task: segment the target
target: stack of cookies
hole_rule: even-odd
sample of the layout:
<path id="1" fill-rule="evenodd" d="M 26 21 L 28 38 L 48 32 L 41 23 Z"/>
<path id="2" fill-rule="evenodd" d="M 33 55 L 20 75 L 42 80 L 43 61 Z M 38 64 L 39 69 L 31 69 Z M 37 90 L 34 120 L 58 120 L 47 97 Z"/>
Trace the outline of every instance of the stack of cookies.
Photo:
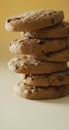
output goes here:
<path id="1" fill-rule="evenodd" d="M 64 17 L 64 12 L 62 11 L 45 10 L 41 10 L 39 11 L 29 12 L 22 15 L 17 16 L 9 18 L 6 22 L 6 29 L 9 31 L 14 31 L 21 32 L 21 36 L 10 43 L 10 51 L 13 53 L 18 54 L 18 56 L 12 59 L 9 63 L 9 69 L 17 73 L 20 73 L 21 79 L 21 80 L 16 86 L 16 92 L 19 96 L 30 99 L 54 99 L 59 98 L 65 96 L 69 94 L 69 70 L 67 66 L 67 62 L 69 61 L 69 22 L 67 22 L 63 21 Z"/>

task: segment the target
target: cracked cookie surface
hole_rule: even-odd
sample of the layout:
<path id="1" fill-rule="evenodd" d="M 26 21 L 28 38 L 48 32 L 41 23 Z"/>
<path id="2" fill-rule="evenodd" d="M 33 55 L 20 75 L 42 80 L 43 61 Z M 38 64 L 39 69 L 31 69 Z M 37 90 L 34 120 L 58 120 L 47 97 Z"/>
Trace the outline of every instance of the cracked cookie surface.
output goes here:
<path id="1" fill-rule="evenodd" d="M 27 85 L 40 86 L 46 86 L 44 87 L 52 86 L 56 86 L 69 85 L 69 69 L 66 71 L 60 72 L 48 74 L 46 74 L 38 75 L 40 74 L 36 75 L 37 74 L 33 75 L 34 74 L 30 75 L 21 75 L 21 81 L 25 82 L 23 83 Z"/>
<path id="2" fill-rule="evenodd" d="M 30 36 L 28 37 L 37 38 L 41 38 L 39 39 L 43 38 L 41 39 L 52 38 L 50 39 L 55 38 L 62 38 L 69 37 L 69 22 L 63 22 L 59 24 L 52 27 L 50 27 L 38 30 L 29 32 L 24 33 L 26 34 L 22 33 L 24 34 L 21 33 L 21 35 Z"/>
<path id="3" fill-rule="evenodd" d="M 60 98 L 64 96 L 67 96 L 69 93 L 69 86 L 63 86 L 59 87 L 55 86 L 54 87 L 52 86 L 46 87 L 42 87 L 38 86 L 40 87 L 34 86 L 26 85 L 25 86 L 23 82 L 19 82 L 15 87 L 15 92 L 20 96 L 24 98 L 35 100 L 38 99 L 36 100 L 45 99 L 53 99 Z"/>
<path id="4" fill-rule="evenodd" d="M 69 61 L 69 48 L 65 48 L 67 49 L 64 49 L 60 51 L 48 53 L 43 52 L 43 54 L 38 54 L 33 56 L 34 58 L 46 61 L 57 62 L 65 62 Z"/>
<path id="5" fill-rule="evenodd" d="M 9 69 L 17 73 L 32 74 L 42 74 L 56 72 L 63 71 L 67 69 L 67 63 L 61 63 L 49 62 L 38 60 L 32 57 L 22 56 L 18 57 L 16 57 L 11 60 L 8 65 Z"/>
<path id="6" fill-rule="evenodd" d="M 18 54 L 22 54 L 31 55 L 29 54 L 33 55 L 32 54 L 38 55 L 36 54 L 42 54 L 43 52 L 46 53 L 50 52 L 59 51 L 64 49 L 69 48 L 69 38 L 57 39 L 44 39 L 46 40 L 42 39 L 35 39 L 37 38 L 33 39 L 35 38 L 25 37 L 24 36 L 19 38 L 18 38 L 12 41 L 11 42 L 9 48 L 12 53 Z"/>
<path id="7" fill-rule="evenodd" d="M 64 15 L 63 11 L 59 11 L 47 10 L 41 10 L 37 11 L 34 11 L 22 14 L 22 15 L 11 17 L 10 18 L 6 20 L 6 23 L 5 28 L 9 31 L 29 31 L 36 30 L 47 27 L 52 26 L 61 22 L 62 22 L 63 18 L 64 20 Z"/>

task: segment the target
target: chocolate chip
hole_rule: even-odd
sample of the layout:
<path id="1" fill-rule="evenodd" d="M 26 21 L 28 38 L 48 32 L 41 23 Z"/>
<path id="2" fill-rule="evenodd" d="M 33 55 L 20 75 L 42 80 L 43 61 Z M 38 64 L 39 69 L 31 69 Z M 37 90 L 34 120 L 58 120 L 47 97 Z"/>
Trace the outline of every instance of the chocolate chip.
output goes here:
<path id="1" fill-rule="evenodd" d="M 48 53 L 43 53 L 48 57 L 49 57 L 53 55 L 54 54 L 50 52 Z"/>
<path id="2" fill-rule="evenodd" d="M 26 85 L 26 83 L 23 84 Z"/>
<path id="3" fill-rule="evenodd" d="M 25 75 L 25 79 L 28 78 L 29 75 Z"/>
<path id="4" fill-rule="evenodd" d="M 32 82 L 34 79 L 34 77 L 32 77 Z"/>
<path id="5" fill-rule="evenodd" d="M 44 43 L 44 41 L 42 40 L 38 43 L 41 45 L 45 44 Z"/>
<path id="6" fill-rule="evenodd" d="M 16 70 L 20 69 L 19 68 L 17 64 L 15 67 L 16 67 Z"/>
<path id="7" fill-rule="evenodd" d="M 8 19 L 7 21 L 8 23 L 13 19 Z"/>
<path id="8" fill-rule="evenodd" d="M 25 40 L 21 40 L 18 42 L 23 42 Z"/>
<path id="9" fill-rule="evenodd" d="M 12 21 L 11 17 L 10 19 L 7 20 L 8 23 Z M 22 18 L 14 18 L 14 20 L 18 20 Z"/>
<path id="10" fill-rule="evenodd" d="M 28 39 L 31 40 L 33 38 L 29 36 Z"/>
<path id="11" fill-rule="evenodd" d="M 58 80 L 61 81 L 63 81 L 64 77 L 62 76 L 58 76 Z"/>

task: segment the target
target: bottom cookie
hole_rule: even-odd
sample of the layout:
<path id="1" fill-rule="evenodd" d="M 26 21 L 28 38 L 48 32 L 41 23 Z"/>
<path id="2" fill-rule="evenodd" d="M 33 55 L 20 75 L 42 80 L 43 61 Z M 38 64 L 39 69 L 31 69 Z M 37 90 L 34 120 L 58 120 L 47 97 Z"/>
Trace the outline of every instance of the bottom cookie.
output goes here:
<path id="1" fill-rule="evenodd" d="M 42 86 L 41 88 L 40 86 L 38 87 L 25 85 L 23 82 L 19 82 L 15 87 L 15 90 L 17 94 L 21 97 L 34 100 L 49 99 L 53 99 L 60 98 L 69 94 L 69 86 L 64 86 L 58 87 L 59 86 L 55 87 L 57 86 L 52 87 L 54 86 L 49 86 L 45 88 L 45 87 Z"/>

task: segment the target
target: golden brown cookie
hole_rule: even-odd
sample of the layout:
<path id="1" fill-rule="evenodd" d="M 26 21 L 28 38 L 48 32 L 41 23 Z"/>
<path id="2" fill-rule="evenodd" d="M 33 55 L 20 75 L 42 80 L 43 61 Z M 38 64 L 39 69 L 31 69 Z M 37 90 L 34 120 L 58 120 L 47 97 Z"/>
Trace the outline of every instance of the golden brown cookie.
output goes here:
<path id="1" fill-rule="evenodd" d="M 26 37 L 22 37 L 18 38 L 12 41 L 11 42 L 9 47 L 11 52 L 13 53 L 20 54 L 25 54 L 29 55 L 32 54 L 30 55 L 34 54 L 36 55 L 39 54 L 46 53 L 50 52 L 59 51 L 63 49 L 65 49 L 69 47 L 69 38 L 57 39 L 50 39 L 42 40 L 44 39 L 39 40 L 41 39 L 37 39 Z"/>
<path id="2" fill-rule="evenodd" d="M 66 49 L 56 52 L 49 52 L 47 53 L 43 52 L 43 54 L 40 54 L 34 55 L 34 58 L 41 60 L 49 61 L 56 62 L 65 62 L 69 61 L 69 48 L 67 49 Z M 30 54 L 30 56 L 31 56 L 31 55 Z"/>
<path id="3" fill-rule="evenodd" d="M 25 86 L 23 82 L 19 82 L 15 87 L 15 92 L 20 96 L 23 98 L 25 98 L 34 100 L 38 99 L 36 100 L 45 99 L 53 99 L 60 98 L 64 96 L 69 95 L 69 86 L 62 86 L 60 87 L 56 86 L 52 87 L 54 86 L 42 87 L 44 86 L 40 87 L 41 86 L 38 87 L 26 85 Z"/>
<path id="4" fill-rule="evenodd" d="M 21 35 L 30 36 L 28 37 L 37 38 L 43 39 L 50 38 L 62 38 L 69 37 L 69 22 L 62 22 L 61 24 L 55 25 L 55 26 L 42 29 L 34 31 L 28 32 L 24 33 L 26 34 L 22 33 L 24 34 L 21 33 Z"/>
<path id="5" fill-rule="evenodd" d="M 31 57 L 21 56 L 20 57 L 16 57 L 11 60 L 8 65 L 10 70 L 11 70 L 17 73 L 32 74 L 42 74 L 56 72 L 63 71 L 67 69 L 67 63 L 61 63 L 47 62 L 45 61 L 37 60 Z"/>
<path id="6" fill-rule="evenodd" d="M 6 25 L 5 26 L 8 31 L 13 31 L 11 30 L 16 31 L 20 31 L 18 32 L 23 31 L 29 31 L 36 30 L 46 27 L 52 26 L 58 23 L 62 22 L 63 18 L 64 20 L 64 15 L 63 11 L 59 11 L 49 10 L 41 10 L 37 11 L 34 11 L 22 14 L 22 15 L 11 17 L 10 18 L 6 20 Z"/>
<path id="7" fill-rule="evenodd" d="M 30 75 L 26 75 L 22 74 L 21 76 L 21 80 L 25 83 L 24 84 L 28 85 L 39 86 L 46 86 L 44 87 L 52 86 L 56 86 L 69 85 L 69 68 L 68 70 L 61 72 L 54 73 L 48 74 L 38 74 L 32 75 L 34 74 Z"/>

